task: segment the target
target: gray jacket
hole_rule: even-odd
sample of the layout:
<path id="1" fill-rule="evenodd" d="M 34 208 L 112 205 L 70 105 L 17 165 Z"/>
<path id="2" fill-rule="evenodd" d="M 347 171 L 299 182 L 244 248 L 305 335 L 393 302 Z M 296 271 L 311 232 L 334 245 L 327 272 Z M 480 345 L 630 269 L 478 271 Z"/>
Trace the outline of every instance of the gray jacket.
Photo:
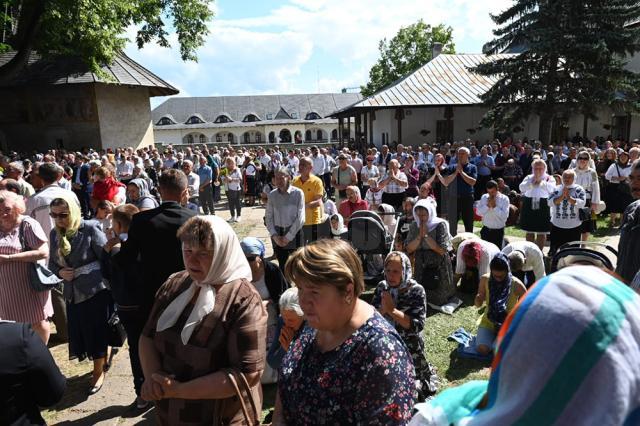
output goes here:
<path id="1" fill-rule="evenodd" d="M 58 252 L 58 240 L 55 228 L 50 233 L 50 246 L 49 267 L 52 272 L 59 276 L 59 270 L 64 267 L 74 268 L 76 272 L 75 278 L 70 282 L 64 280 L 64 297 L 68 302 L 77 304 L 87 300 L 99 292 L 109 287 L 102 275 L 99 262 L 103 247 L 107 240 L 106 236 L 102 231 L 98 222 L 91 220 L 85 221 L 83 220 L 76 234 L 71 240 L 71 253 L 64 258 L 64 263 L 60 258 Z"/>

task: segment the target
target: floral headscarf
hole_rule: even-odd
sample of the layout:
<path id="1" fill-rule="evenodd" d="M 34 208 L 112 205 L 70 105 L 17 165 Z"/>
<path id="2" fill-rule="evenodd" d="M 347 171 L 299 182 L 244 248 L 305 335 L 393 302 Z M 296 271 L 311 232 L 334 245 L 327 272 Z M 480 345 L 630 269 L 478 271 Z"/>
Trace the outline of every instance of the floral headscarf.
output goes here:
<path id="1" fill-rule="evenodd" d="M 60 228 L 54 224 L 54 228 L 56 233 L 58 244 L 58 253 L 61 258 L 63 258 L 69 255 L 72 247 L 70 241 L 76 234 L 82 222 L 82 217 L 80 207 L 72 196 L 65 194 L 61 194 L 52 201 L 52 203 L 58 199 L 64 200 L 68 207 L 69 211 L 69 226 L 65 229 Z"/>

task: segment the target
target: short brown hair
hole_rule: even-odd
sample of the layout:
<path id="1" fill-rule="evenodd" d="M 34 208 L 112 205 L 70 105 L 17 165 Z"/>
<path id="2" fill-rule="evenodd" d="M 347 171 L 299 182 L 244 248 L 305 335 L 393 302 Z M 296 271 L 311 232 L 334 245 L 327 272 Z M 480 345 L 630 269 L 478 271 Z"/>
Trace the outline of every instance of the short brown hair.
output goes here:
<path id="1" fill-rule="evenodd" d="M 285 266 L 285 274 L 288 280 L 294 283 L 298 281 L 306 281 L 318 285 L 332 285 L 341 293 L 345 293 L 348 284 L 352 283 L 354 287 L 354 293 L 357 298 L 364 290 L 364 276 L 362 264 L 354 249 L 346 241 L 331 239 L 323 239 L 300 248 L 291 255 Z"/>
<path id="2" fill-rule="evenodd" d="M 214 237 L 213 231 L 211 225 L 211 223 L 198 216 L 195 216 L 186 221 L 177 231 L 177 237 L 181 242 L 205 248 L 209 250 L 213 249 Z"/>
<path id="3" fill-rule="evenodd" d="M 131 222 L 134 215 L 140 211 L 135 205 L 131 204 L 123 204 L 125 205 L 120 205 L 114 208 L 112 214 L 112 221 L 117 222 L 123 227 L 128 228 Z"/>
<path id="4" fill-rule="evenodd" d="M 163 172 L 159 178 L 159 187 L 163 190 L 175 194 L 180 194 L 187 188 L 188 184 L 188 180 L 184 172 L 180 170 L 174 169 L 170 169 Z"/>

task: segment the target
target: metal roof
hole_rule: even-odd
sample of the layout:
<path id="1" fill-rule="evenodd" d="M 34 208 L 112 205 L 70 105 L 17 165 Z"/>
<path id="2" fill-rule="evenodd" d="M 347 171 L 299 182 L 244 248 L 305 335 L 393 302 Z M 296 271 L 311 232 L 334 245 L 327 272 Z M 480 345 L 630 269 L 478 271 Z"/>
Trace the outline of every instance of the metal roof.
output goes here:
<path id="1" fill-rule="evenodd" d="M 188 118 L 196 113 L 201 114 L 206 122 L 214 122 L 219 115 L 227 115 L 235 122 L 228 124 L 239 125 L 248 114 L 256 114 L 262 121 L 256 122 L 260 125 L 275 124 L 276 117 L 282 108 L 292 121 L 297 123 L 310 122 L 304 119 L 309 112 L 316 112 L 322 117 L 327 117 L 334 111 L 345 107 L 363 99 L 359 93 L 326 93 L 324 94 L 266 95 L 244 96 L 192 97 L 174 97 L 170 98 L 152 110 L 152 120 L 155 124 L 163 117 L 171 115 L 177 123 L 184 123 Z M 298 118 L 291 118 L 295 112 Z M 157 126 L 158 130 L 167 126 Z M 272 119 L 268 120 L 269 115 Z"/>
<path id="2" fill-rule="evenodd" d="M 79 57 L 71 56 L 56 56 L 43 58 L 37 52 L 31 52 L 26 69 L 2 86 L 9 87 L 28 85 L 53 85 L 99 83 L 132 86 L 141 86 L 149 88 L 149 96 L 165 96 L 177 94 L 178 90 L 121 52 L 116 55 L 112 64 L 102 66 L 102 71 L 109 77 L 105 79 L 90 71 L 88 67 Z M 14 57 L 16 52 L 7 52 L 0 55 L 0 66 L 6 64 Z"/>
<path id="3" fill-rule="evenodd" d="M 348 107 L 338 110 L 335 114 L 354 108 L 380 108 L 422 106 L 472 105 L 481 103 L 480 96 L 491 88 L 498 79 L 494 77 L 487 77 L 473 73 L 468 69 L 488 61 L 516 56 L 511 54 L 503 54 L 488 56 L 481 54 L 441 54 L 417 70 L 371 96 Z"/>

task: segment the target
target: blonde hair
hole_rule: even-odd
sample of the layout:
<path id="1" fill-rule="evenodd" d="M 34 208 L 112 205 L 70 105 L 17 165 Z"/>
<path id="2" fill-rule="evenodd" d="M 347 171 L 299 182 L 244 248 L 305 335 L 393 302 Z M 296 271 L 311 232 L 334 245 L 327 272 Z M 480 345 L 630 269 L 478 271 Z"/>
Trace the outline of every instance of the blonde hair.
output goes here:
<path id="1" fill-rule="evenodd" d="M 359 296 L 364 291 L 364 275 L 361 261 L 351 245 L 344 241 L 332 239 L 323 239 L 300 248 L 291 255 L 285 266 L 285 275 L 290 282 L 306 281 L 318 285 L 332 285 L 341 293 L 345 293 L 348 285 L 353 284 L 355 297 Z"/>
<path id="2" fill-rule="evenodd" d="M 0 190 L 0 203 L 9 204 L 17 213 L 17 215 L 22 215 L 26 211 L 26 207 L 25 202 L 23 197 L 13 192 L 6 190 Z"/>

